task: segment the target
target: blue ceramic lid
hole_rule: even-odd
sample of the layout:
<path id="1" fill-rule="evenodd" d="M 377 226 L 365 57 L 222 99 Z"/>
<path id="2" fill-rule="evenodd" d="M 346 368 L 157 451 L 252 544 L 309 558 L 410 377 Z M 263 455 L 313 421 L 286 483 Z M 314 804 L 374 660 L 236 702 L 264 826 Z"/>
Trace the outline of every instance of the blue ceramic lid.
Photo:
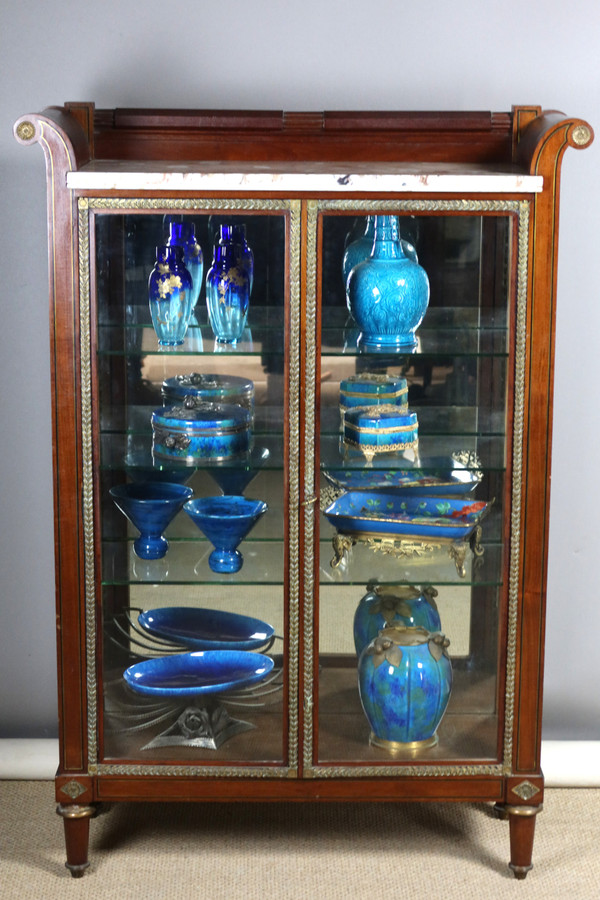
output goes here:
<path id="1" fill-rule="evenodd" d="M 417 416 L 415 412 L 400 413 L 399 407 L 391 405 L 380 405 L 382 406 L 360 407 L 348 410 L 344 414 L 344 421 L 345 425 L 355 429 L 382 430 L 393 428 L 405 428 L 409 427 L 416 428 L 417 424 Z"/>
<path id="2" fill-rule="evenodd" d="M 254 385 L 252 380 L 234 375 L 223 375 L 208 373 L 195 373 L 177 375 L 164 380 L 162 386 L 163 394 L 176 398 L 181 398 L 190 395 L 204 399 L 214 401 L 240 396 L 252 396 L 254 392 Z"/>
<path id="3" fill-rule="evenodd" d="M 381 374 L 362 373 L 350 377 L 340 382 L 340 391 L 345 394 L 366 394 L 365 400 L 370 397 L 383 395 L 387 397 L 399 395 L 407 391 L 407 381 L 404 377 Z"/>
<path id="4" fill-rule="evenodd" d="M 152 424 L 167 428 L 188 429 L 240 429 L 249 427 L 251 418 L 249 411 L 244 407 L 234 404 L 224 404 L 192 401 L 192 405 L 188 406 L 185 401 L 180 405 L 156 409 L 152 414 Z"/>

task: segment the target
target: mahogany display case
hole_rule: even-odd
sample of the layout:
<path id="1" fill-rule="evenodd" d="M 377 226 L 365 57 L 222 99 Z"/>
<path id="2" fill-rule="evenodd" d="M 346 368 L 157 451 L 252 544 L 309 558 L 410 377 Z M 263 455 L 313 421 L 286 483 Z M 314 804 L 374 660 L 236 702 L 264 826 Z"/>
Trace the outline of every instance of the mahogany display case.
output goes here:
<path id="1" fill-rule="evenodd" d="M 535 107 L 516 107 L 510 112 L 307 112 L 122 109 L 101 110 L 88 103 L 71 103 L 20 118 L 14 128 L 18 142 L 42 145 L 47 168 L 55 494 L 56 587 L 61 761 L 56 778 L 57 809 L 64 820 L 68 869 L 79 877 L 88 865 L 89 822 L 100 803 L 135 801 L 454 801 L 489 803 L 510 823 L 510 868 L 523 879 L 531 867 L 534 825 L 544 797 L 540 756 L 560 166 L 566 147 L 585 148 L 594 137 L 586 122 Z M 433 746 L 372 743 L 358 690 L 353 621 L 361 596 L 373 590 L 402 596 L 426 586 L 438 609 L 452 667 L 454 685 Z M 171 221 L 192 222 L 208 271 L 220 223 L 243 223 L 254 257 L 254 279 L 246 330 L 236 344 L 218 343 L 207 319 L 204 285 L 183 345 L 159 347 L 148 310 L 148 277 Z M 122 675 L 132 665 L 175 653 L 204 651 L 181 634 L 153 634 L 140 624 L 139 613 L 157 610 L 213 610 L 267 623 L 271 638 L 250 646 L 270 658 L 271 674 L 258 684 L 234 683 L 218 693 L 147 696 L 129 688 Z M 364 230 L 365 216 L 396 215 L 402 238 L 413 245 L 430 283 L 430 302 L 414 346 L 368 350 L 348 310 L 341 268 L 345 248 Z M 189 374 L 245 377 L 254 384 L 253 447 L 247 457 L 178 467 L 153 454 L 151 413 L 163 404 L 162 381 Z M 243 567 L 233 574 L 214 572 L 207 561 L 211 545 L 182 510 L 168 527 L 165 558 L 142 560 L 133 551 L 134 532 L 111 500 L 110 488 L 123 482 L 185 480 L 197 497 L 242 492 L 268 502 L 268 512 L 242 543 Z M 467 503 L 485 507 L 487 514 L 468 542 L 340 533 L 323 513 L 350 478 L 381 490 L 381 470 L 393 484 L 408 470 L 419 487 L 450 480 Z M 374 461 L 346 449 L 340 434 L 340 381 L 361 373 L 404 377 L 419 426 L 419 454 L 383 454 Z M 211 634 L 218 653 L 225 636 Z"/>

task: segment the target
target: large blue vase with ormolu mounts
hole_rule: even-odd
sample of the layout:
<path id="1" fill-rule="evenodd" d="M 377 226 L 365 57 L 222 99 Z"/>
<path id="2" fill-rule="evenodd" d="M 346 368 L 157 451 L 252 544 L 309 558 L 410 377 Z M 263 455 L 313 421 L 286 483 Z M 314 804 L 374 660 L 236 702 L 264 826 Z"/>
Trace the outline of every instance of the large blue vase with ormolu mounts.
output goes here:
<path id="1" fill-rule="evenodd" d="M 422 628 L 386 628 L 362 651 L 358 665 L 359 693 L 364 712 L 371 727 L 370 743 L 392 752 L 400 750 L 417 751 L 437 744 L 437 729 L 447 707 L 452 687 L 452 667 L 446 651 L 449 642 L 443 634 L 430 632 Z"/>
<path id="2" fill-rule="evenodd" d="M 149 303 L 152 323 L 160 345 L 165 346 L 179 345 L 183 343 L 188 327 L 192 311 L 193 284 L 191 275 L 184 265 L 184 249 L 180 246 L 159 246 L 156 250 L 156 264 L 149 277 L 148 287 Z"/>
<path id="3" fill-rule="evenodd" d="M 355 613 L 353 626 L 355 647 L 358 655 L 384 628 L 397 626 L 420 627 L 432 632 L 441 631 L 441 622 L 436 603 L 437 590 L 431 586 L 421 588 L 410 585 L 401 585 L 393 586 L 375 585 L 360 600 Z"/>
<path id="4" fill-rule="evenodd" d="M 375 234 L 370 257 L 356 265 L 349 273 L 346 285 L 347 305 L 361 331 L 360 342 L 365 349 L 388 350 L 405 347 L 412 348 L 416 342 L 415 333 L 425 314 L 429 300 L 429 281 L 425 270 L 417 263 L 406 255 L 399 239 L 397 216 L 375 216 Z"/>
<path id="5" fill-rule="evenodd" d="M 185 219 L 181 221 L 171 221 L 169 225 L 170 231 L 167 246 L 182 246 L 184 253 L 184 264 L 192 277 L 193 289 L 191 304 L 191 310 L 195 308 L 200 295 L 203 279 L 204 262 L 201 248 L 196 239 L 193 222 Z"/>
<path id="6" fill-rule="evenodd" d="M 206 299 L 210 324 L 217 341 L 223 343 L 234 343 L 241 337 L 246 326 L 250 295 L 253 267 L 249 255 L 245 253 L 243 245 L 235 233 L 239 226 L 221 225 L 220 230 L 220 239 L 214 250 L 213 264 L 206 277 Z"/>
<path id="7" fill-rule="evenodd" d="M 346 286 L 348 276 L 351 270 L 359 263 L 369 258 L 373 249 L 373 245 L 375 237 L 375 222 L 376 216 L 370 214 L 366 219 L 365 229 L 363 234 L 356 240 L 348 244 L 343 257 L 342 268 L 342 273 L 344 286 Z M 400 238 L 401 247 L 406 257 L 418 263 L 417 252 L 411 243 Z"/>

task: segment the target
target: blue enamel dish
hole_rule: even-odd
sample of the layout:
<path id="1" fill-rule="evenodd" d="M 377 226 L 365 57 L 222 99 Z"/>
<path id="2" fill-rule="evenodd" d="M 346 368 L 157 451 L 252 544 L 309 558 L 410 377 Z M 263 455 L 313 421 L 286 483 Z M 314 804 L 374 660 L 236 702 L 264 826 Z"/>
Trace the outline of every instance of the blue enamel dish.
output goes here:
<path id="1" fill-rule="evenodd" d="M 392 469 L 374 466 L 367 468 L 339 468 L 324 470 L 323 474 L 330 483 L 347 491 L 358 490 L 368 491 L 383 490 L 399 493 L 430 496 L 459 495 L 471 493 L 483 478 L 480 470 L 463 466 L 450 457 L 434 457 L 427 459 L 422 457 L 417 468 Z"/>
<path id="2" fill-rule="evenodd" d="M 138 618 L 139 624 L 148 632 L 160 638 L 174 642 L 190 649 L 201 650 L 217 649 L 246 650 L 255 650 L 264 645 L 273 637 L 274 627 L 256 618 L 225 611 L 202 608 L 168 607 L 143 611 Z"/>
<path id="3" fill-rule="evenodd" d="M 144 660 L 129 667 L 123 674 L 126 683 L 136 692 L 145 695 L 167 697 L 186 697 L 202 694 L 218 693 L 248 685 L 261 681 L 270 673 L 274 665 L 273 659 L 265 655 L 241 650 L 206 650 Z"/>
<path id="4" fill-rule="evenodd" d="M 350 534 L 364 534 L 374 537 L 419 536 L 461 540 L 469 536 L 481 519 L 490 504 L 480 501 L 466 503 L 461 499 L 430 497 L 408 497 L 390 493 L 357 491 L 351 491 L 336 499 L 324 512 L 327 519 L 339 532 Z"/>

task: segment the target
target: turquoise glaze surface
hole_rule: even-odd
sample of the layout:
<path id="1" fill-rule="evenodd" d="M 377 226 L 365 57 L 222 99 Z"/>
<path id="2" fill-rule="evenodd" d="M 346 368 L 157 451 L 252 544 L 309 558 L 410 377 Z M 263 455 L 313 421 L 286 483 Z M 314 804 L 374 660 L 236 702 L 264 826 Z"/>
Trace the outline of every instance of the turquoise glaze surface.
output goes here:
<path id="1" fill-rule="evenodd" d="M 342 274 L 344 285 L 346 287 L 348 276 L 352 268 L 369 257 L 372 253 L 375 236 L 375 223 L 376 215 L 367 216 L 364 233 L 359 238 L 348 245 L 343 257 L 342 270 Z M 416 263 L 418 262 L 417 254 L 415 248 L 406 240 L 400 239 L 401 248 L 405 256 Z M 389 217 L 395 219 L 398 224 L 398 217 Z"/>
<path id="2" fill-rule="evenodd" d="M 237 547 L 269 507 L 264 501 L 248 499 L 238 496 L 223 495 L 218 497 L 205 497 L 189 501 L 184 505 L 184 509 L 215 548 L 209 556 L 209 566 L 213 571 L 221 573 L 233 573 L 239 571 L 243 564 L 243 557 Z"/>
<path id="3" fill-rule="evenodd" d="M 432 739 L 447 708 L 452 686 L 452 667 L 446 652 L 448 641 L 441 633 L 432 633 L 420 628 L 397 629 L 387 627 L 362 651 L 358 665 L 359 690 L 362 707 L 372 729 L 371 742 L 376 743 L 408 744 Z"/>
<path id="4" fill-rule="evenodd" d="M 167 406 L 181 402 L 186 397 L 194 397 L 197 402 L 234 403 L 245 407 L 253 413 L 254 407 L 254 383 L 249 379 L 237 375 L 192 372 L 188 374 L 182 374 L 170 377 L 164 380 L 162 386 L 163 403 Z"/>
<path id="5" fill-rule="evenodd" d="M 137 663 L 125 670 L 123 676 L 127 684 L 138 693 L 151 696 L 176 697 L 185 697 L 203 694 L 219 693 L 261 681 L 272 671 L 275 662 L 265 654 L 236 650 L 206 650 L 149 659 Z"/>
<path id="6" fill-rule="evenodd" d="M 400 449 L 413 444 L 418 440 L 418 420 L 415 412 L 403 412 L 401 407 L 382 405 L 370 407 L 355 407 L 344 412 L 344 440 L 365 449 L 376 448 L 396 448 Z"/>
<path id="7" fill-rule="evenodd" d="M 182 406 L 164 407 L 154 411 L 151 418 L 153 431 L 153 452 L 155 456 L 191 461 L 207 461 L 227 459 L 245 453 L 250 449 L 251 437 L 251 416 L 247 409 L 235 404 L 215 404 L 206 402 L 196 403 L 192 400 L 188 405 L 187 398 Z"/>
<path id="8" fill-rule="evenodd" d="M 368 348 L 378 349 L 406 347 L 413 347 L 416 341 L 415 332 L 423 320 L 429 301 L 429 280 L 423 268 L 405 255 L 398 237 L 397 219 L 393 216 L 376 216 L 375 237 L 371 256 L 354 267 L 349 274 L 346 287 L 347 305 L 361 332 L 360 343 Z"/>
<path id="9" fill-rule="evenodd" d="M 397 406 L 400 411 L 407 411 L 408 397 L 408 388 L 406 378 L 397 376 L 363 373 L 343 380 L 340 384 L 340 407 L 344 410 L 356 407 L 386 404 Z"/>
<path id="10" fill-rule="evenodd" d="M 141 559 L 156 559 L 164 557 L 168 549 L 168 542 L 162 533 L 183 506 L 193 495 L 192 489 L 181 484 L 156 481 L 121 484 L 110 488 L 110 495 L 118 508 L 140 532 L 140 536 L 134 541 L 134 551 Z"/>
<path id="11" fill-rule="evenodd" d="M 382 629 L 399 625 L 409 627 L 421 627 L 432 632 L 441 631 L 441 622 L 435 601 L 438 591 L 431 587 L 419 588 L 410 585 L 393 587 L 378 586 L 368 592 L 361 598 L 355 613 L 353 627 L 355 647 L 358 656 Z"/>

